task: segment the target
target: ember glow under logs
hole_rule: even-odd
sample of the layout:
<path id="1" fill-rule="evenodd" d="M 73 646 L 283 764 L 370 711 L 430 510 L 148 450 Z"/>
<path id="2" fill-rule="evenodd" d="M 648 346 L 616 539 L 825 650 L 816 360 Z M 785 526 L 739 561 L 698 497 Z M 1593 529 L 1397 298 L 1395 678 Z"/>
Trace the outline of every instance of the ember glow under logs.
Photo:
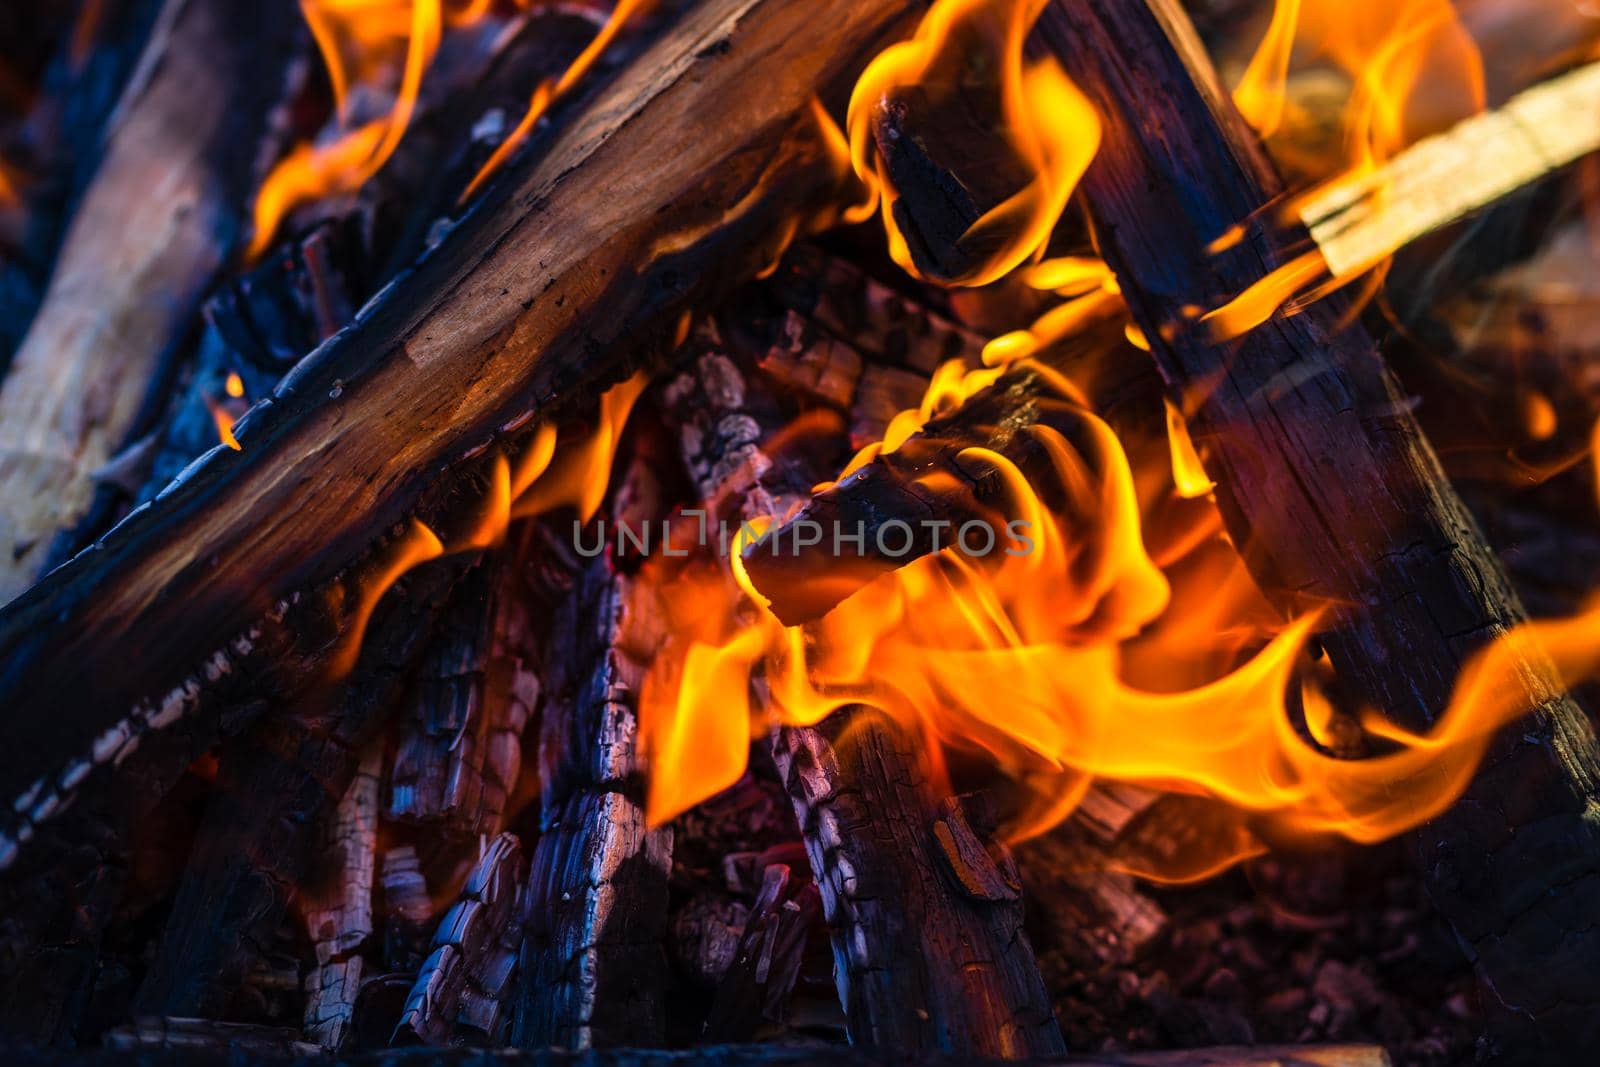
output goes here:
<path id="1" fill-rule="evenodd" d="M 98 1063 L 102 1048 L 164 1063 L 456 1062 L 471 1047 L 511 1062 L 1033 1062 L 1189 1065 L 1587 1063 L 1600 973 L 1600 757 L 1588 705 L 1600 670 L 1596 163 L 1600 15 L 1569 0 L 319 0 L 240 7 L 226 0 L 82 0 L 0 13 L 0 850 L 0 1045 L 8 1062 Z"/>

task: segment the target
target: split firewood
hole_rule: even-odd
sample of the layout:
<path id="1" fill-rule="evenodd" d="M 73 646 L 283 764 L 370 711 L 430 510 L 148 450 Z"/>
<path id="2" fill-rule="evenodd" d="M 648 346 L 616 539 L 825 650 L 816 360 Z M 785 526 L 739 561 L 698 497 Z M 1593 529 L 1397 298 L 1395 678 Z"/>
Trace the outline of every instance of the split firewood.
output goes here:
<path id="1" fill-rule="evenodd" d="M 513 834 L 502 834 L 491 841 L 467 879 L 455 904 L 445 913 L 433 937 L 432 950 L 424 962 L 403 1008 L 393 1044 L 417 1042 L 434 1046 L 445 1045 L 464 1030 L 481 1040 L 497 1040 L 504 1028 L 503 1008 L 509 998 L 521 940 L 519 923 L 526 870 L 519 840 Z"/>
<path id="2" fill-rule="evenodd" d="M 1347 277 L 1368 270 L 1411 241 L 1481 208 L 1600 147 L 1600 130 L 1585 119 L 1600 109 L 1600 62 L 1583 66 L 1519 93 L 1501 107 L 1470 117 L 1449 130 L 1414 143 L 1381 166 L 1327 185 L 1299 204 L 1299 215 L 1333 277 Z"/>
<path id="3" fill-rule="evenodd" d="M 964 892 L 949 867 L 949 853 L 933 846 L 939 828 L 962 822 L 955 816 L 935 817 L 935 800 L 914 741 L 859 711 L 838 713 L 822 728 L 781 728 L 771 741 L 774 759 L 791 797 L 834 942 L 836 980 L 854 1041 L 867 1046 L 1014 1057 L 1059 1053 L 1061 1039 L 1021 924 L 1021 889 Z M 799 456 L 769 457 L 759 444 L 782 427 L 782 412 L 752 393 L 747 379 L 760 354 L 724 343 L 714 328 L 706 327 L 694 366 L 667 385 L 663 404 L 681 425 L 685 463 L 713 519 L 738 521 L 785 512 L 784 499 L 803 499 L 831 459 L 825 448 L 809 447 Z M 851 737 L 843 752 L 834 747 L 841 733 Z M 746 333 L 730 324 L 728 336 Z"/>
<path id="4" fill-rule="evenodd" d="M 337 1050 L 344 1041 L 362 980 L 364 963 L 362 952 L 375 930 L 373 904 L 378 826 L 379 779 L 381 751 L 370 748 L 324 831 L 318 875 L 303 894 L 307 901 L 304 920 L 315 950 L 315 964 L 306 981 L 305 1032 L 325 1049 Z"/>
<path id="5" fill-rule="evenodd" d="M 418 570 L 378 608 L 350 679 L 305 695 L 296 707 L 261 717 L 251 728 L 224 742 L 220 758 L 222 785 L 208 810 L 158 950 L 136 998 L 136 1011 L 152 1015 L 221 1017 L 255 950 L 279 924 L 296 889 L 307 877 L 314 857 L 315 831 L 350 786 L 358 770 L 360 755 L 393 709 L 448 594 L 456 585 L 457 572 L 448 561 Z"/>
<path id="6" fill-rule="evenodd" d="M 375 536 L 426 507 L 429 492 L 493 445 L 516 450 L 555 403 L 594 394 L 643 356 L 647 338 L 668 334 L 684 304 L 705 299 L 768 263 L 798 218 L 832 198 L 841 173 L 807 105 L 813 94 L 842 88 L 917 5 L 907 0 L 796 5 L 775 0 L 708 0 L 693 7 L 583 108 L 538 158 L 515 163 L 415 270 L 396 282 L 232 428 L 242 452 L 218 445 L 156 499 L 0 613 L 1 696 L 9 710 L 0 731 L 0 782 L 20 805 L 5 804 L 0 859 L 14 861 L 97 765 L 95 739 L 179 729 L 205 746 L 218 724 L 204 693 L 247 672 L 238 644 L 260 650 L 286 640 L 269 612 L 296 592 L 317 588 L 372 551 Z M 659 152 L 689 114 L 718 117 L 675 153 Z M 131 662 L 123 652 L 136 633 L 143 654 Z M 417 516 L 436 528 L 449 516 L 431 511 Z"/>
<path id="7" fill-rule="evenodd" d="M 813 882 L 791 891 L 791 870 L 784 864 L 771 864 L 764 869 L 762 887 L 748 916 L 730 964 L 716 988 L 703 1037 L 717 1043 L 752 1039 L 762 1024 L 782 1023 L 786 1017 L 788 1001 L 799 975 L 808 935 L 814 924 L 821 919 L 821 901 Z"/>
<path id="8" fill-rule="evenodd" d="M 106 151 L 63 243 L 47 293 L 0 389 L 0 600 L 11 599 L 35 580 L 51 555 L 52 539 L 81 519 L 92 497 L 91 474 L 129 437 L 162 357 L 187 328 L 205 287 L 230 250 L 229 235 L 238 232 L 269 126 L 301 42 L 294 11 L 277 6 L 237 5 L 221 0 L 168 0 L 108 129 Z"/>
<path id="9" fill-rule="evenodd" d="M 388 784 L 385 818 L 440 827 L 455 837 L 473 838 L 499 833 L 508 797 L 522 765 L 521 737 L 539 697 L 539 683 L 528 657 L 529 625 L 516 566 L 507 558 L 492 558 L 485 563 L 484 597 L 457 597 L 425 656 L 404 708 Z"/>
<path id="10" fill-rule="evenodd" d="M 1219 84 L 1181 11 L 1167 0 L 1055 1 L 1036 30 L 1104 117 L 1102 144 L 1081 185 L 1105 252 L 1217 487 L 1228 528 L 1262 587 L 1292 606 L 1331 605 L 1332 628 L 1319 637 L 1340 675 L 1367 703 L 1413 729 L 1423 729 L 1446 704 L 1465 657 L 1524 618 L 1523 609 L 1452 487 L 1368 336 L 1335 297 L 1288 316 L 1278 314 L 1224 347 L 1182 313 L 1183 306 L 1218 307 L 1292 256 L 1286 240 L 1252 223 L 1282 190 L 1278 179 Z M 1586 717 L 1534 664 L 1526 665 L 1532 716 L 1504 736 L 1457 805 L 1412 836 L 1435 902 L 1475 961 L 1501 1052 L 1525 1060 L 1572 1055 L 1594 1043 L 1597 1018 L 1573 999 L 1600 954 L 1600 932 L 1589 919 L 1600 906 L 1600 828 L 1594 817 L 1600 757 Z M 1243 244 L 1217 255 L 1207 255 L 1206 243 L 1240 222 L 1254 227 Z"/>
<path id="11" fill-rule="evenodd" d="M 389 848 L 383 855 L 381 880 L 384 938 L 383 959 L 392 970 L 419 970 L 427 942 L 426 927 L 433 914 L 434 908 L 415 846 L 407 844 Z"/>
<path id="12" fill-rule="evenodd" d="M 518 1047 L 602 1048 L 661 1042 L 665 1026 L 667 905 L 673 838 L 671 826 L 649 829 L 645 816 L 642 775 L 637 750 L 637 697 L 651 650 L 653 623 L 638 616 L 642 607 L 631 594 L 631 581 L 600 556 L 578 575 L 560 609 L 546 650 L 540 728 L 541 834 L 532 859 L 521 959 L 521 974 L 512 1039 Z M 647 473 L 643 463 L 634 463 L 618 492 Z"/>

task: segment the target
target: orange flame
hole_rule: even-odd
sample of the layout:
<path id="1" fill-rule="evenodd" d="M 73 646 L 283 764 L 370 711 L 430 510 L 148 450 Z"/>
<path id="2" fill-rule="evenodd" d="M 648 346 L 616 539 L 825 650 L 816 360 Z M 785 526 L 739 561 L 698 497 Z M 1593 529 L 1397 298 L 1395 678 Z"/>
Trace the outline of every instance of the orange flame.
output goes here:
<path id="1" fill-rule="evenodd" d="M 1000 454 L 974 447 L 961 453 L 969 469 L 986 468 L 1004 486 L 1002 514 L 1023 521 L 1030 551 L 981 557 L 949 548 L 875 580 L 814 624 L 785 628 L 750 582 L 739 552 L 757 541 L 771 520 L 755 519 L 741 532 L 729 567 L 701 558 L 673 572 L 664 559 L 651 562 L 635 594 L 654 598 L 669 634 L 641 689 L 641 736 L 650 765 L 648 816 L 659 823 L 731 783 L 744 771 L 750 741 L 775 723 L 814 724 L 845 705 L 871 708 L 927 740 L 931 753 L 952 745 L 983 751 L 1035 798 L 1010 830 L 1016 837 L 1041 832 L 1071 812 L 1094 779 L 1107 779 L 1222 800 L 1236 811 L 1213 838 L 1178 856 L 1114 861 L 1140 876 L 1178 882 L 1204 877 L 1264 850 L 1250 825 L 1281 835 L 1339 835 L 1363 843 L 1389 837 L 1437 815 L 1464 790 L 1495 731 L 1531 710 L 1528 663 L 1552 665 L 1546 694 L 1600 669 L 1600 651 L 1591 640 L 1600 602 L 1576 619 L 1520 625 L 1469 660 L 1449 704 L 1430 731 L 1408 733 L 1369 711 L 1356 721 L 1386 752 L 1363 760 L 1336 756 L 1336 716 L 1305 651 L 1322 613 L 1313 611 L 1283 626 L 1251 581 L 1212 504 L 1191 500 L 1202 519 L 1151 529 L 1146 516 L 1162 515 L 1158 500 L 1142 508 L 1131 463 L 1113 431 L 1085 408 L 1072 440 L 1042 425 L 1025 430 L 1050 457 L 1053 474 L 1033 486 Z M 961 384 L 950 371 L 924 402 L 931 410 Z M 1173 436 L 1174 481 L 1194 454 Z"/>
<path id="2" fill-rule="evenodd" d="M 241 446 L 233 432 L 233 426 L 241 410 L 246 405 L 231 403 L 243 399 L 245 394 L 244 383 L 238 373 L 230 371 L 224 381 L 224 399 L 213 398 L 209 393 L 202 394 L 216 427 L 220 441 L 236 451 L 241 450 Z"/>
<path id="3" fill-rule="evenodd" d="M 1344 147 L 1340 156 L 1319 161 L 1324 188 L 1376 172 L 1385 159 L 1415 140 L 1484 109 L 1485 92 L 1482 56 L 1448 0 L 1278 0 L 1266 33 L 1234 93 L 1234 101 L 1248 121 L 1266 137 L 1280 128 L 1288 102 L 1287 84 L 1294 55 L 1330 64 L 1351 80 L 1351 96 L 1342 116 Z M 1241 335 L 1267 320 L 1298 295 L 1289 313 L 1344 286 L 1371 269 L 1385 270 L 1387 259 L 1335 277 L 1316 248 L 1283 263 L 1231 301 L 1203 316 L 1210 336 L 1220 341 Z M 1278 208 L 1283 218 L 1292 218 L 1316 191 L 1308 189 Z M 1225 251 L 1245 235 L 1241 224 L 1214 241 L 1213 252 Z"/>
<path id="4" fill-rule="evenodd" d="M 14 173 L 3 160 L 0 160 L 0 209 L 7 209 L 17 206 L 20 202 L 20 191 Z"/>
<path id="5" fill-rule="evenodd" d="M 1214 490 L 1215 484 L 1206 476 L 1203 465 L 1192 443 L 1183 414 L 1170 399 L 1164 399 L 1167 427 L 1170 445 L 1173 480 L 1179 495 L 1186 498 L 1202 497 Z"/>
<path id="6" fill-rule="evenodd" d="M 859 178 L 879 192 L 892 255 L 905 270 L 916 273 L 908 248 L 891 214 L 896 195 L 873 146 L 873 113 L 879 103 L 909 85 L 931 86 L 964 64 L 993 70 L 999 81 L 1000 124 L 1012 151 L 1032 177 L 1025 186 L 979 218 L 964 236 L 991 239 L 997 247 L 988 260 L 957 280 L 958 285 L 981 285 L 993 281 L 1043 251 L 1075 185 L 1099 146 L 1100 124 L 1093 107 L 1052 60 L 1024 63 L 1023 43 L 1046 0 L 936 0 L 911 40 L 895 44 L 878 55 L 862 74 L 853 91 L 847 117 L 852 163 Z"/>
<path id="7" fill-rule="evenodd" d="M 381 168 L 399 143 L 414 113 L 423 77 L 438 48 L 444 22 L 440 0 L 301 0 L 301 10 L 325 61 L 341 129 L 331 141 L 320 144 L 300 143 L 270 171 L 259 190 L 254 211 L 254 232 L 246 257 L 254 259 L 266 249 L 283 217 L 296 206 L 330 195 L 354 191 Z M 350 127 L 350 91 L 354 84 L 380 85 L 391 77 L 398 57 L 401 69 L 391 108 L 381 117 Z"/>
<path id="8" fill-rule="evenodd" d="M 582 519 L 588 520 L 605 496 L 616 447 L 632 406 L 649 380 L 642 371 L 607 391 L 601 398 L 599 419 L 588 437 L 557 457 L 557 430 L 549 423 L 540 425 L 514 471 L 503 454 L 495 454 L 490 462 L 489 482 L 482 513 L 472 527 L 447 543 L 423 521 L 413 518 L 407 532 L 391 550 L 391 558 L 378 575 L 361 589 L 359 602 L 340 645 L 330 662 L 333 678 L 344 677 L 356 663 L 370 618 L 385 593 L 416 565 L 448 555 L 490 548 L 502 541 L 513 519 L 532 516 L 566 506 L 576 507 Z"/>
<path id="9" fill-rule="evenodd" d="M 463 203 L 472 197 L 481 186 L 526 139 L 533 127 L 549 107 L 584 76 L 635 14 L 648 10 L 654 0 L 618 0 L 604 26 L 558 79 L 541 83 L 534 91 L 528 108 L 515 128 L 496 149 L 467 186 L 460 199 Z"/>

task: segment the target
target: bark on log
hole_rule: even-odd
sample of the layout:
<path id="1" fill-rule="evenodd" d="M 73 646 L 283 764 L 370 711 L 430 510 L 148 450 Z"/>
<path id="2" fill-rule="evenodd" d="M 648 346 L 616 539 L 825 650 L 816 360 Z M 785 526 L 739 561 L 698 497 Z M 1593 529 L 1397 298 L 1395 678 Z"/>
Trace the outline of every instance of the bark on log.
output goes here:
<path id="1" fill-rule="evenodd" d="M 485 561 L 484 597 L 456 600 L 428 650 L 401 713 L 401 727 L 388 780 L 386 819 L 424 823 L 461 839 L 498 834 L 506 804 L 522 765 L 521 737 L 539 697 L 540 685 L 528 659 L 529 626 L 518 568 L 502 553 Z"/>
<path id="2" fill-rule="evenodd" d="M 510 993 L 521 939 L 520 922 L 526 872 L 520 843 L 514 834 L 502 834 L 489 843 L 464 885 L 457 901 L 443 917 L 433 938 L 432 947 L 408 996 L 392 1044 L 419 1043 L 442 1046 L 463 1034 L 498 1046 L 504 1030 L 502 1010 Z"/>
<path id="3" fill-rule="evenodd" d="M 842 712 L 825 728 L 783 728 L 772 739 L 774 757 L 794 805 L 834 943 L 835 975 L 853 1042 L 878 1048 L 1020 1057 L 1055 1054 L 1065 1050 L 1022 926 L 1021 893 L 1015 887 L 996 896 L 964 891 L 936 843 L 938 827 L 960 822 L 958 816 L 934 818 L 935 801 L 914 745 L 884 724 Z M 681 425 L 685 461 L 703 499 L 722 503 L 715 517 L 737 521 L 785 512 L 784 501 L 802 496 L 825 472 L 830 458 L 815 444 L 797 457 L 769 458 L 759 443 L 784 425 L 783 416 L 747 387 L 747 379 L 763 348 L 741 349 L 708 331 L 693 369 L 667 385 L 666 403 Z M 835 753 L 832 740 L 847 720 L 852 740 L 843 759 Z M 724 328 L 730 337 L 760 334 L 731 324 Z"/>
<path id="4" fill-rule="evenodd" d="M 345 1038 L 361 983 L 364 961 L 361 951 L 374 932 L 373 896 L 377 846 L 381 750 L 372 747 L 364 756 L 354 778 L 324 830 L 318 875 L 302 893 L 307 902 L 303 919 L 315 950 L 315 965 L 306 980 L 305 1029 L 307 1036 L 327 1050 L 337 1050 Z"/>
<path id="5" fill-rule="evenodd" d="M 694 7 L 574 117 L 544 154 L 510 170 L 412 273 L 395 283 L 233 428 L 244 450 L 214 449 L 153 502 L 0 613 L 0 698 L 10 710 L 0 729 L 0 784 L 14 801 L 44 777 L 22 815 L 8 802 L 0 835 L 0 860 L 13 859 L 93 769 L 94 740 L 116 730 L 139 731 L 146 744 L 161 726 L 178 727 L 204 744 L 217 727 L 201 691 L 239 672 L 238 654 L 218 647 L 238 634 L 258 645 L 284 640 L 269 612 L 293 591 L 316 587 L 369 551 L 376 535 L 423 505 L 424 490 L 491 444 L 516 444 L 554 404 L 608 385 L 641 358 L 643 338 L 667 334 L 683 304 L 710 297 L 768 261 L 796 215 L 830 196 L 838 171 L 805 106 L 813 94 L 846 87 L 867 57 L 906 25 L 916 0 L 833 1 L 803 6 L 771 0 L 710 0 Z M 682 149 L 662 155 L 663 138 Z"/>
<path id="6" fill-rule="evenodd" d="M 650 649 L 634 642 L 652 627 L 634 616 L 629 579 L 614 572 L 608 559 L 599 557 L 579 575 L 559 614 L 543 670 L 545 693 L 540 726 L 541 834 L 532 860 L 521 959 L 521 975 L 511 1040 L 520 1048 L 555 1046 L 579 1049 L 660 1043 L 665 1029 L 667 894 L 673 839 L 671 827 L 647 828 L 637 752 L 636 700 Z"/>
<path id="7" fill-rule="evenodd" d="M 18 350 L 0 393 L 0 598 L 9 601 L 39 577 L 57 533 L 75 526 L 92 500 L 91 476 L 131 434 L 163 355 L 184 333 L 205 287 L 228 253 L 262 153 L 264 136 L 301 38 L 294 11 L 277 6 L 240 5 L 221 0 L 168 0 L 107 133 L 108 148 L 64 241 L 44 303 Z"/>
<path id="8" fill-rule="evenodd" d="M 1372 705 L 1412 728 L 1422 728 L 1444 707 L 1464 657 L 1524 617 L 1499 565 L 1443 474 L 1401 393 L 1363 329 L 1347 322 L 1344 301 L 1327 299 L 1292 317 L 1276 316 L 1227 346 L 1181 315 L 1184 305 L 1216 307 L 1289 258 L 1293 237 L 1266 231 L 1261 210 L 1282 192 L 1281 184 L 1217 80 L 1182 12 L 1169 0 L 1054 0 L 1036 30 L 1105 118 L 1102 144 L 1081 185 L 1108 259 L 1173 395 L 1190 401 L 1190 429 L 1213 477 L 1229 528 L 1261 585 L 1290 604 L 1333 604 L 1333 627 L 1320 638 L 1340 673 Z M 1579 1054 L 1600 1036 L 1590 980 L 1600 960 L 1600 930 L 1590 920 L 1600 907 L 1600 759 L 1589 723 L 1568 696 L 1552 694 L 1533 664 L 1527 673 L 1537 711 L 1498 744 L 1459 803 L 1412 838 L 1433 898 L 1478 969 L 1501 1054 L 1525 1062 Z M 1241 222 L 1249 227 L 1245 241 L 1221 255 L 1207 256 L 1206 243 Z"/>

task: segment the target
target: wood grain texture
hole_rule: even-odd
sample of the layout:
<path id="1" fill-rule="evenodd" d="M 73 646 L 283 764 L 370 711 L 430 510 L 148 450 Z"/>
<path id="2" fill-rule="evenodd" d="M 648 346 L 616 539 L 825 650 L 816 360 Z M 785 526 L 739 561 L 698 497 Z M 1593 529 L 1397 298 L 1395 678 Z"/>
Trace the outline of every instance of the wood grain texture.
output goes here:
<path id="1" fill-rule="evenodd" d="M 1448 481 L 1374 343 L 1336 297 L 1292 317 L 1276 316 L 1232 343 L 1218 345 L 1179 312 L 1184 306 L 1217 307 L 1295 253 L 1297 235 L 1271 231 L 1262 208 L 1283 191 L 1279 180 L 1221 86 L 1181 10 L 1169 0 L 1054 0 L 1036 30 L 1103 115 L 1104 141 L 1081 186 L 1104 251 L 1174 397 L 1183 405 L 1230 530 L 1260 584 L 1288 607 L 1333 604 L 1332 626 L 1319 638 L 1341 674 L 1367 702 L 1408 727 L 1422 729 L 1444 708 L 1464 658 L 1525 617 L 1503 571 Z M 1501 738 L 1465 795 L 1449 812 L 1415 832 L 1413 842 L 1433 898 L 1478 969 L 1501 1055 L 1528 1063 L 1577 1053 L 1600 1037 L 1592 976 L 1600 965 L 1600 810 L 1600 754 L 1584 713 L 1529 663 L 1525 674 L 1535 712 Z M 1244 242 L 1222 254 L 1206 255 L 1206 244 L 1241 222 L 1247 226 Z"/>
<path id="2" fill-rule="evenodd" d="M 273 113 L 301 39 L 295 11 L 272 5 L 239 5 L 223 0 L 168 0 L 107 129 L 105 154 L 65 236 L 42 306 L 19 347 L 0 392 L 0 602 L 14 597 L 39 577 L 57 533 L 74 526 L 91 504 L 92 474 L 125 442 L 164 354 L 187 331 L 204 289 L 227 256 L 242 224 Z"/>

